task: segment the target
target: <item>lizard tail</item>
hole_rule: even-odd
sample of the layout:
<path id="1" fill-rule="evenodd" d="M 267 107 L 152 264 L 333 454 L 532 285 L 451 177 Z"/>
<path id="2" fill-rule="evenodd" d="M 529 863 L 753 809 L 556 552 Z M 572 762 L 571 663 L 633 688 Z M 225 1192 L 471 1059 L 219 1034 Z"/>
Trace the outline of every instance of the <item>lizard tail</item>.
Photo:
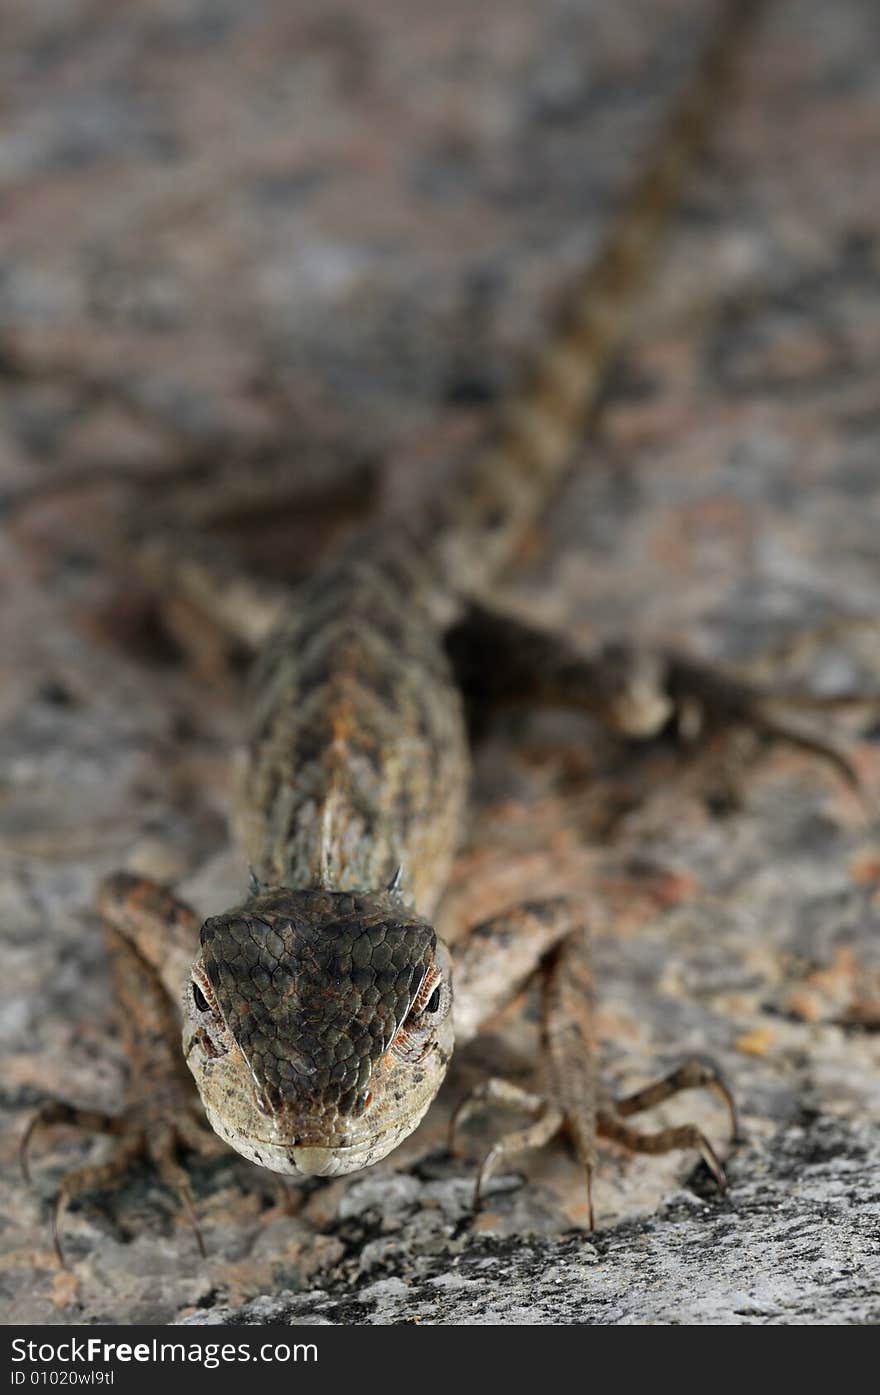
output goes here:
<path id="1" fill-rule="evenodd" d="M 607 367 L 626 334 L 661 235 L 675 209 L 683 187 L 706 136 L 736 55 L 761 0 L 721 0 L 719 14 L 684 92 L 675 105 L 646 160 L 643 173 L 625 199 L 596 258 L 572 281 L 564 310 L 539 351 L 526 361 L 520 383 L 498 408 L 484 440 L 464 465 L 448 494 L 431 510 L 425 547 L 435 555 L 447 583 L 455 590 L 479 590 L 502 568 L 522 535 L 558 486 L 601 389 Z"/>

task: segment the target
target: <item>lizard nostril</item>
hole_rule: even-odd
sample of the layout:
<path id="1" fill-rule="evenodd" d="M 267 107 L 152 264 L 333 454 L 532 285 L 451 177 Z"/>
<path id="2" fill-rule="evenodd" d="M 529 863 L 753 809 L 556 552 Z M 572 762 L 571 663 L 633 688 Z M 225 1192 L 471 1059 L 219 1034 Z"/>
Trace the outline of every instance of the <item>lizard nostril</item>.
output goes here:
<path id="1" fill-rule="evenodd" d="M 194 1038 L 198 1040 L 206 1056 L 211 1059 L 215 1059 L 221 1054 L 212 1040 L 207 1031 L 200 1029 Z"/>
<path id="2" fill-rule="evenodd" d="M 366 1090 L 358 1099 L 352 1112 L 355 1118 L 363 1115 L 371 1104 L 373 1097 L 372 1091 Z"/>
<path id="3" fill-rule="evenodd" d="M 268 1093 L 258 1089 L 255 1096 L 255 1102 L 258 1109 L 263 1115 L 271 1115 L 276 1113 Z"/>

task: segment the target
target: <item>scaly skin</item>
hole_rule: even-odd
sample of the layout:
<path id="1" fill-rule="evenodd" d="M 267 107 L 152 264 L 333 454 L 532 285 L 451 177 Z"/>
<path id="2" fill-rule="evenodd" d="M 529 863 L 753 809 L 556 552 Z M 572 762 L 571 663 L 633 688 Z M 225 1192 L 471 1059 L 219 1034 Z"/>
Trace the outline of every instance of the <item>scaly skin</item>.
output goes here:
<path id="1" fill-rule="evenodd" d="M 239 794 L 239 833 L 258 882 L 267 886 L 325 886 L 345 890 L 385 887 L 400 868 L 400 892 L 426 915 L 430 915 L 443 888 L 460 831 L 467 792 L 469 765 L 462 704 L 431 604 L 440 589 L 440 578 L 404 530 L 396 527 L 363 534 L 300 592 L 295 610 L 265 646 L 252 675 L 245 731 L 246 756 Z"/>

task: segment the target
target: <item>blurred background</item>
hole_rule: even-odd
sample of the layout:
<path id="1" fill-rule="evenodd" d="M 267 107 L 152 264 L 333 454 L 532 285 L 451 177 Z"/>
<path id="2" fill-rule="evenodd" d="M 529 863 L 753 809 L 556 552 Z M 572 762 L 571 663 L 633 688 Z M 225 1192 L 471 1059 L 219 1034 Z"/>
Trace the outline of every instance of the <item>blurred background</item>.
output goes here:
<path id="1" fill-rule="evenodd" d="M 442 1120 L 392 1159 L 406 1185 L 384 1194 L 380 1172 L 315 1190 L 301 1215 L 281 1217 L 233 1159 L 195 1178 L 211 1258 L 204 1266 L 167 1216 L 154 1178 L 70 1215 L 72 1273 L 54 1270 L 43 1208 L 54 1179 L 101 1148 L 81 1139 L 46 1141 L 37 1191 L 19 1185 L 12 1160 L 27 1112 L 51 1093 L 112 1108 L 123 1077 L 93 905 L 97 878 L 121 864 L 180 884 L 205 914 L 233 900 L 245 875 L 225 831 L 245 649 L 219 634 L 194 596 L 176 598 L 172 563 L 188 560 L 276 587 L 300 580 L 356 525 L 404 502 L 415 509 L 467 447 L 563 297 L 567 277 L 589 260 L 684 78 L 715 11 L 709 0 L 369 0 L 6 0 L 0 61 L 0 536 L 3 975 L 11 991 L 1 1017 L 7 1114 L 1 1195 L 10 1320 L 164 1319 L 286 1288 L 300 1290 L 430 1272 L 473 1169 L 423 1171 L 441 1145 Z M 596 429 L 583 439 L 568 487 L 525 541 L 501 594 L 506 605 L 590 643 L 635 633 L 823 692 L 880 687 L 880 176 L 880 11 L 872 0 L 768 0 L 646 295 L 635 336 L 610 377 Z M 775 1276 L 767 1312 L 808 1318 L 835 1275 L 839 1319 L 860 1317 L 862 1296 L 843 1273 L 857 1246 L 857 1219 L 823 1231 L 822 1210 L 840 1195 L 838 1162 L 877 1178 L 879 846 L 860 801 L 802 753 L 763 750 L 745 788 L 679 781 L 675 753 L 652 750 L 629 764 L 579 717 L 511 714 L 489 735 L 478 757 L 475 828 L 468 837 L 443 915 L 449 934 L 537 886 L 575 893 L 592 882 L 594 854 L 613 849 L 616 928 L 598 944 L 606 1069 L 617 1086 L 636 1084 L 684 1049 L 712 1049 L 736 1082 L 751 1141 L 734 1183 L 753 1186 L 757 1248 L 690 1230 L 686 1206 L 674 1242 L 702 1265 L 699 1297 L 685 1260 L 668 1265 L 659 1235 L 649 1321 L 727 1307 L 747 1265 Z M 531 1163 L 532 1189 L 504 1192 L 480 1235 L 557 1234 L 584 1218 L 572 1166 L 561 1156 Z M 690 1175 L 693 1160 L 610 1157 L 598 1182 L 601 1224 L 642 1224 Z M 814 1259 L 794 1261 L 776 1213 L 811 1166 L 813 1190 L 787 1222 L 815 1228 Z M 865 787 L 880 789 L 880 723 L 842 716 Z M 377 1207 L 395 1216 L 404 1240 L 359 1259 Z M 626 1317 L 627 1257 L 609 1262 Z M 532 1283 L 530 1320 L 558 1320 Z M 424 1231 L 424 1186 L 433 1186 L 435 1230 Z M 581 1284 L 577 1320 L 601 1320 Z"/>

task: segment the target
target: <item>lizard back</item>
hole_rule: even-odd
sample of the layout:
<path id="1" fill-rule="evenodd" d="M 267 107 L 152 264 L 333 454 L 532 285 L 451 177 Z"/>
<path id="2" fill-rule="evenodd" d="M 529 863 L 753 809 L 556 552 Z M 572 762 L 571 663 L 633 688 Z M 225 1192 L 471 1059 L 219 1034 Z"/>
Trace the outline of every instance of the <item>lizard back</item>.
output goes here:
<path id="1" fill-rule="evenodd" d="M 385 887 L 400 870 L 401 894 L 424 913 L 430 913 L 444 884 L 460 832 L 469 770 L 463 712 L 431 604 L 439 582 L 435 572 L 403 528 L 382 528 L 360 536 L 301 590 L 296 607 L 261 653 L 252 678 L 240 799 L 240 834 L 257 878 L 268 885 L 349 889 Z"/>

